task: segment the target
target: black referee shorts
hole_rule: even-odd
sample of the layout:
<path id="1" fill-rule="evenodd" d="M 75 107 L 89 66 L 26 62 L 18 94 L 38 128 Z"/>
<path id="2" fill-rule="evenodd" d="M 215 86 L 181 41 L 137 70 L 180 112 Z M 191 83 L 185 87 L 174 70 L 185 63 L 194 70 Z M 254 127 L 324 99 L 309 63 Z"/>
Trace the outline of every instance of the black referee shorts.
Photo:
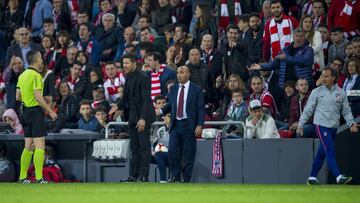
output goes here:
<path id="1" fill-rule="evenodd" d="M 30 138 L 43 137 L 47 135 L 47 131 L 45 121 L 44 112 L 42 108 L 38 106 L 32 107 L 27 107 L 23 106 L 23 120 L 24 136 L 28 138 Z"/>

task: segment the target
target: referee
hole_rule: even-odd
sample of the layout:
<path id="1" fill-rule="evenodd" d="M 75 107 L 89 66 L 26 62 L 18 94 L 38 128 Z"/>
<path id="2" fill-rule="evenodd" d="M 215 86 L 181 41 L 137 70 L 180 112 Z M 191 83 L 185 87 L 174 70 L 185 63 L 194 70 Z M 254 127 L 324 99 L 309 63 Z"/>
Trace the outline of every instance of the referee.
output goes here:
<path id="1" fill-rule="evenodd" d="M 29 66 L 19 77 L 17 85 L 16 99 L 23 102 L 23 123 L 25 135 L 25 147 L 22 153 L 20 163 L 20 171 L 19 182 L 25 184 L 32 183 L 27 177 L 27 172 L 33 155 L 33 160 L 35 167 L 35 175 L 37 183 L 49 183 L 44 179 L 42 174 L 44 159 L 45 137 L 47 134 L 44 117 L 43 109 L 48 112 L 53 120 L 57 119 L 57 114 L 49 108 L 42 97 L 43 87 L 43 79 L 40 73 L 43 71 L 44 65 L 41 55 L 39 51 L 32 50 L 27 53 L 26 58 L 29 64 Z M 33 146 L 35 146 L 35 150 L 33 152 Z"/>

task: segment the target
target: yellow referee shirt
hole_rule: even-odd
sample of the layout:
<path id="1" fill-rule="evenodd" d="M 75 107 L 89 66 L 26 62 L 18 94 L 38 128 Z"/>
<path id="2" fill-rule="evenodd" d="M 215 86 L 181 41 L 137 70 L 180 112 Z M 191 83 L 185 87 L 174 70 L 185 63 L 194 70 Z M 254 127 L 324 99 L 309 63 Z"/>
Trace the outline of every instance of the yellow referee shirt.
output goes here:
<path id="1" fill-rule="evenodd" d="M 17 88 L 19 88 L 21 93 L 21 98 L 23 103 L 25 107 L 32 107 L 39 106 L 38 102 L 36 100 L 34 94 L 34 90 L 40 90 L 42 94 L 43 86 L 44 86 L 43 81 L 42 75 L 35 69 L 31 67 L 30 67 L 22 73 L 19 77 L 18 79 Z"/>

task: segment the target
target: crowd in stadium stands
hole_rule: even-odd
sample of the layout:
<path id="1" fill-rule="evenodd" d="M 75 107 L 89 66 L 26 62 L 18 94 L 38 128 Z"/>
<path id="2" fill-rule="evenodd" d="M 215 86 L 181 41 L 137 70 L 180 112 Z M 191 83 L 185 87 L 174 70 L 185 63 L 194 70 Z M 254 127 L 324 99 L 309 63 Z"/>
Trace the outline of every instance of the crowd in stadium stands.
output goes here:
<path id="1" fill-rule="evenodd" d="M 206 120 L 233 120 L 246 122 L 246 130 L 232 124 L 224 127 L 226 133 L 240 135 L 248 131 L 246 138 L 258 138 L 279 137 L 290 133 L 290 137 L 297 137 L 296 132 L 298 122 L 312 89 L 322 84 L 322 70 L 327 67 L 335 69 L 339 75 L 337 83 L 347 94 L 354 118 L 360 117 L 360 93 L 354 90 L 360 90 L 360 0 L 185 0 L 0 0 L 0 113 L 3 122 L 9 124 L 15 134 L 22 134 L 21 116 L 21 104 L 15 99 L 18 76 L 29 66 L 25 55 L 31 50 L 41 51 L 46 67 L 42 73 L 44 82 L 43 96 L 48 105 L 57 112 L 58 118 L 53 122 L 48 115 L 47 124 L 48 132 L 57 133 L 73 129 L 97 132 L 102 132 L 109 121 L 123 121 L 123 112 L 120 105 L 123 95 L 123 89 L 127 77 L 122 67 L 122 57 L 129 52 L 137 56 L 137 67 L 151 79 L 151 98 L 156 109 L 164 106 L 171 88 L 177 81 L 176 68 L 184 65 L 188 66 L 191 72 L 190 81 L 197 84 L 203 89 L 206 111 Z M 308 120 L 304 127 L 304 137 L 316 137 L 312 121 Z M 255 127 L 264 128 L 260 125 L 270 125 L 270 128 L 259 129 L 257 133 L 253 132 Z M 257 117 L 263 120 L 258 123 L 251 121 Z M 156 118 L 161 122 L 166 116 Z"/>

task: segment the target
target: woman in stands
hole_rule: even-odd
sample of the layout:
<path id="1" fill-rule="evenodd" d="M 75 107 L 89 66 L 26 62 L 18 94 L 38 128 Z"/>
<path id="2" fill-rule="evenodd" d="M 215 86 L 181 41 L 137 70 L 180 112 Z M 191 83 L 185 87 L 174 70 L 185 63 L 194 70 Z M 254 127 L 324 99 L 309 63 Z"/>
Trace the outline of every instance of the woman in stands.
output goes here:
<path id="1" fill-rule="evenodd" d="M 213 36 L 214 40 L 214 48 L 218 47 L 217 46 L 218 38 L 218 33 L 216 24 L 212 18 L 211 12 L 210 8 L 208 4 L 198 4 L 195 8 L 195 16 L 197 20 L 196 28 L 195 33 L 193 44 L 195 44 L 195 46 L 199 48 L 200 46 L 202 37 L 206 34 L 209 34 Z"/>
<path id="2" fill-rule="evenodd" d="M 356 118 L 360 116 L 360 79 L 359 75 L 360 71 L 360 59 L 355 57 L 351 57 L 348 61 L 345 66 L 345 70 L 344 70 L 346 77 L 346 79 L 343 85 L 343 89 L 345 90 L 354 118 Z"/>

